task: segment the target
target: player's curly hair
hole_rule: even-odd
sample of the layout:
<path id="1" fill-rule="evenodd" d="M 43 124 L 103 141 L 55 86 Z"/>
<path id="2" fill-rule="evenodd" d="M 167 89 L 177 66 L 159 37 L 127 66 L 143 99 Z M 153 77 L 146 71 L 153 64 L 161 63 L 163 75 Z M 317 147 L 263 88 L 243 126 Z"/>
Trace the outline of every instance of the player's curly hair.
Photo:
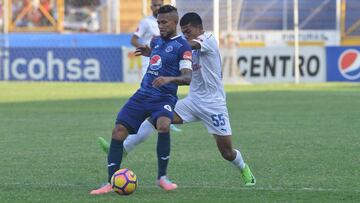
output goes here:
<path id="1" fill-rule="evenodd" d="M 177 8 L 173 6 L 169 5 L 164 5 L 160 7 L 158 11 L 158 15 L 159 14 L 165 13 L 176 12 L 176 14 L 178 13 L 177 10 Z"/>
<path id="2" fill-rule="evenodd" d="M 196 26 L 201 25 L 202 27 L 202 21 L 201 17 L 196 13 L 194 12 L 189 12 L 185 14 L 180 20 L 180 26 L 184 26 L 189 24 L 189 23 L 194 26 Z"/>

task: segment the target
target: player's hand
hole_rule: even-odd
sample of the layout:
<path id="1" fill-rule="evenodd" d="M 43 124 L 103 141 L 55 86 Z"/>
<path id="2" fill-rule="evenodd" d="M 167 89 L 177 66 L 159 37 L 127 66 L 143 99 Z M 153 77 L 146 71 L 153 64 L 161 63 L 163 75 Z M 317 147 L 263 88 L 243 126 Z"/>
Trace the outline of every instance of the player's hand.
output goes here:
<path id="1" fill-rule="evenodd" d="M 138 48 L 137 46 L 135 53 L 134 51 L 135 56 L 139 56 L 141 55 L 149 57 L 151 53 L 151 51 L 150 47 L 146 46 L 139 46 Z"/>
<path id="2" fill-rule="evenodd" d="M 161 77 L 156 77 L 158 78 L 154 79 L 152 83 L 153 87 L 159 87 L 170 82 L 171 82 L 171 78 L 169 77 L 159 76 Z"/>

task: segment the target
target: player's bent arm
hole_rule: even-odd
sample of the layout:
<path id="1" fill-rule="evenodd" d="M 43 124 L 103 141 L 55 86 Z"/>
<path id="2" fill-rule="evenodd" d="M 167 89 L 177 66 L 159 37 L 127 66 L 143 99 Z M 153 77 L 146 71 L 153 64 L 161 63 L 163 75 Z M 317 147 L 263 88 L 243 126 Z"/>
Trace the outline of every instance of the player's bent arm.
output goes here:
<path id="1" fill-rule="evenodd" d="M 143 45 L 139 43 L 139 37 L 134 34 L 135 35 L 132 35 L 131 41 L 130 41 L 133 46 L 136 47 L 142 46 Z"/>
<path id="2" fill-rule="evenodd" d="M 180 85 L 189 85 L 191 81 L 192 74 L 192 70 L 188 68 L 185 68 L 181 70 L 181 75 L 177 77 L 172 77 L 160 76 L 153 80 L 152 85 L 155 87 L 159 87 L 165 84 L 170 83 L 174 83 Z"/>
<path id="3" fill-rule="evenodd" d="M 192 75 L 192 69 L 187 68 L 183 68 L 182 70 L 181 68 L 181 75 L 177 77 L 170 77 L 171 79 L 171 81 L 169 82 L 174 83 L 180 85 L 189 85 L 191 81 Z"/>
<path id="4" fill-rule="evenodd" d="M 189 85 L 191 81 L 192 75 L 192 61 L 187 59 L 183 59 L 179 61 L 179 66 L 181 73 L 181 75 L 177 77 L 169 77 L 169 82 L 174 83 L 178 85 Z"/>
<path id="5" fill-rule="evenodd" d="M 188 41 L 189 46 L 190 44 L 191 49 L 196 50 L 197 49 L 201 49 L 201 44 L 198 42 L 194 40 L 190 40 L 192 41 Z"/>
<path id="6" fill-rule="evenodd" d="M 137 47 L 134 53 L 136 57 L 137 56 L 138 56 L 142 55 L 148 57 L 150 56 L 151 52 L 151 48 L 145 45 L 146 46 L 140 45 L 142 46 Z"/>

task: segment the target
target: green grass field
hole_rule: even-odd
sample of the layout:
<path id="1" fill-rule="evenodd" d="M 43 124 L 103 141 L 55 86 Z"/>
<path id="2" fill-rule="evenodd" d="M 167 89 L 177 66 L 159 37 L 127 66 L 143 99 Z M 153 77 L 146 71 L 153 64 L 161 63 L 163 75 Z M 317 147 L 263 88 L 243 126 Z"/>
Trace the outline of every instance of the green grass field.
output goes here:
<path id="1" fill-rule="evenodd" d="M 226 86 L 228 104 L 233 132 L 233 140 L 235 147 L 241 150 L 257 179 L 257 185 L 252 188 L 244 188 L 238 171 L 220 156 L 213 139 L 199 122 L 181 126 L 183 133 L 172 133 L 172 155 L 168 172 L 173 181 L 179 185 L 178 190 L 166 194 L 154 185 L 157 172 L 156 155 L 156 136 L 152 136 L 148 141 L 141 145 L 125 159 L 122 165 L 131 169 L 138 175 L 139 185 L 137 191 L 129 196 L 121 196 L 114 194 L 93 197 L 88 194 L 90 190 L 97 187 L 107 179 L 106 157 L 98 146 L 96 138 L 101 135 L 109 140 L 116 114 L 128 97 L 136 89 L 138 85 L 110 84 L 42 83 L 7 83 L 1 82 L 0 90 L 0 202 L 173 202 L 341 202 L 360 202 L 360 84 L 278 85 L 239 85 Z M 188 89 L 182 88 L 180 92 L 183 97 Z"/>

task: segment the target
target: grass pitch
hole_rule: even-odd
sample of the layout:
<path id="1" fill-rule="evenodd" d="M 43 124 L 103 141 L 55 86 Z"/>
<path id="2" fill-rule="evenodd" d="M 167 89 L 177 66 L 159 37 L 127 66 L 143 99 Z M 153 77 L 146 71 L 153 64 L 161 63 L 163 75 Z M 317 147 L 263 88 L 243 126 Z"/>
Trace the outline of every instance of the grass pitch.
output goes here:
<path id="1" fill-rule="evenodd" d="M 136 192 L 129 196 L 121 196 L 114 194 L 93 197 L 88 194 L 90 190 L 97 187 L 106 180 L 106 157 L 97 145 L 96 138 L 102 136 L 109 139 L 116 114 L 129 96 L 137 89 L 137 85 L 113 84 L 47 83 L 7 83 L 1 82 L 0 90 L 0 202 L 171 202 L 337 202 L 341 201 L 360 202 L 360 84 L 276 85 L 226 86 L 228 106 L 232 125 L 234 147 L 239 148 L 257 178 L 257 186 L 250 188 L 244 187 L 238 171 L 220 156 L 213 139 L 200 123 L 182 125 L 183 133 L 172 133 L 172 156 L 168 171 L 170 178 L 180 186 L 176 191 L 165 193 L 154 185 L 157 172 L 156 155 L 156 134 L 141 145 L 126 158 L 122 165 L 134 171 L 138 175 L 139 186 Z M 179 91 L 184 96 L 187 91 L 185 87 Z"/>

